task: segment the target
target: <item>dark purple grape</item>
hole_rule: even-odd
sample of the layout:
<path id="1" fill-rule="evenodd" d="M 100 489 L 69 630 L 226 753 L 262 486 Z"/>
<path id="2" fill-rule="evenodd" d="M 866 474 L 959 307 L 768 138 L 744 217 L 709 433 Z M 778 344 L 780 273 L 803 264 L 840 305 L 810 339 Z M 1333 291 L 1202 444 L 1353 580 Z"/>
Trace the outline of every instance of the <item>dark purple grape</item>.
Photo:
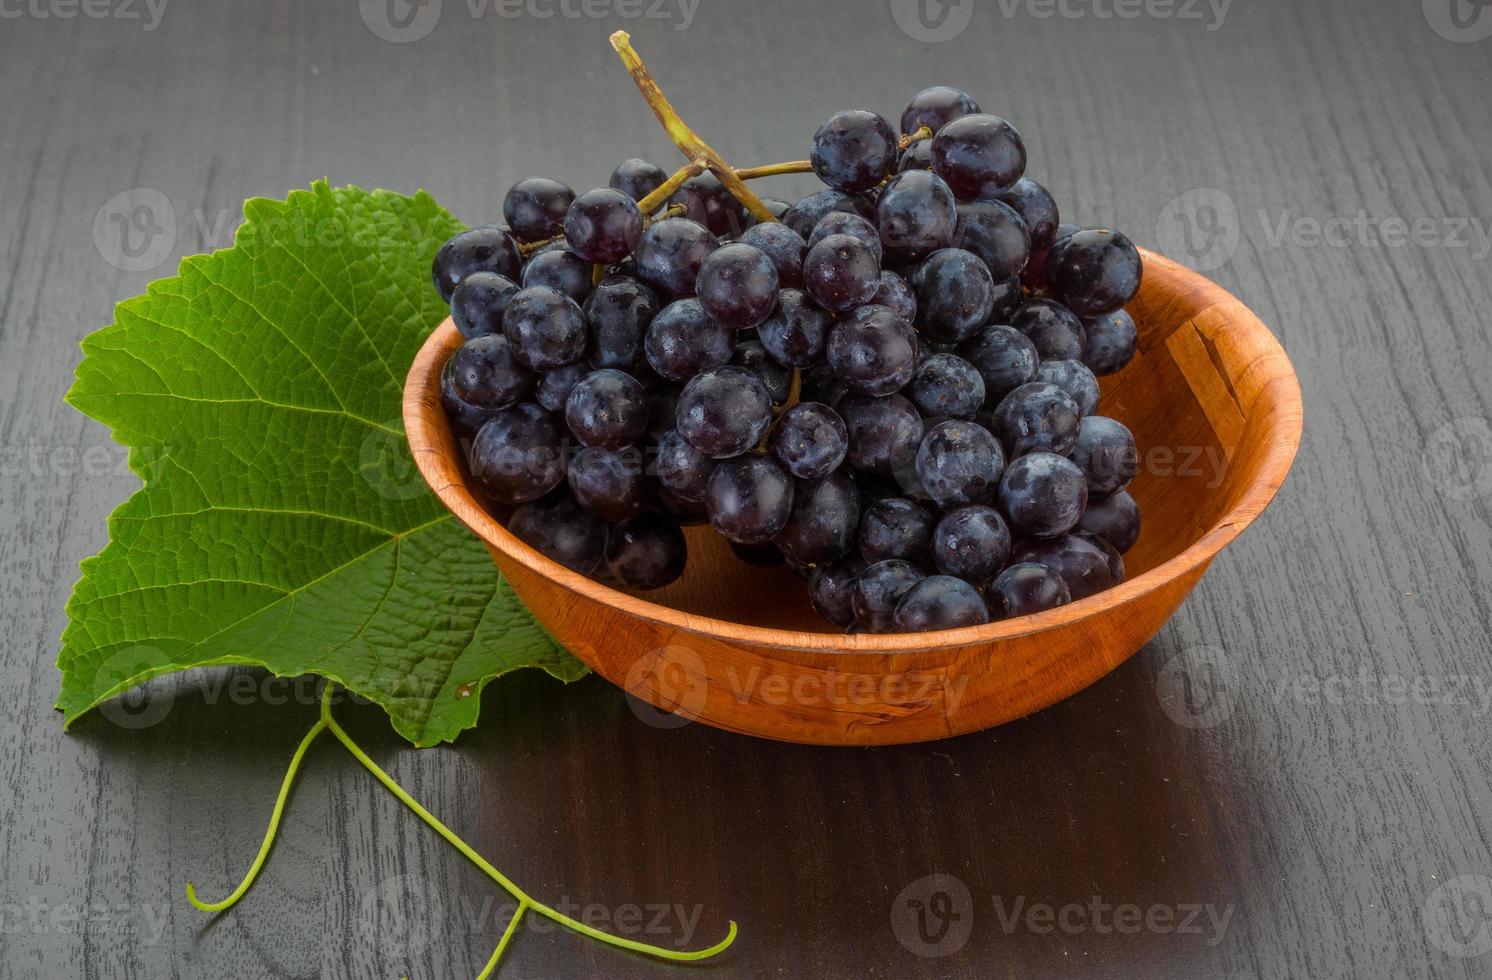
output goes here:
<path id="1" fill-rule="evenodd" d="M 1011 325 L 1030 338 L 1043 360 L 1056 359 L 1081 360 L 1086 343 L 1086 334 L 1081 320 L 1067 308 L 1054 300 L 1037 298 L 1024 303 L 1011 317 Z"/>
<path id="2" fill-rule="evenodd" d="M 543 373 L 540 377 L 534 392 L 535 400 L 546 410 L 554 412 L 563 412 L 570 392 L 581 379 L 590 373 L 591 368 L 581 360 Z"/>
<path id="3" fill-rule="evenodd" d="M 459 331 L 468 340 L 481 336 L 502 333 L 502 314 L 508 303 L 520 288 L 511 279 L 496 273 L 483 271 L 468 274 L 455 289 L 451 298 L 452 318 Z"/>
<path id="4" fill-rule="evenodd" d="M 641 452 L 634 447 L 615 451 L 594 447 L 586 447 L 575 453 L 568 462 L 567 475 L 569 486 L 576 500 L 586 511 L 607 522 L 620 521 L 638 514 L 643 507 L 643 461 Z"/>
<path id="5" fill-rule="evenodd" d="M 805 480 L 822 479 L 838 468 L 846 458 L 849 442 L 847 427 L 839 415 L 826 405 L 815 402 L 801 402 L 783 414 L 769 436 L 768 448 L 779 462 L 795 477 Z"/>
<path id="6" fill-rule="evenodd" d="M 680 498 L 693 503 L 703 503 L 707 481 L 715 468 L 716 461 L 695 449 L 675 430 L 670 430 L 659 442 L 657 460 L 657 474 L 661 484 Z"/>
<path id="7" fill-rule="evenodd" d="M 923 170 L 909 170 L 897 175 L 884 187 L 877 208 L 877 225 L 884 247 L 895 255 L 914 260 L 952 244 L 957 222 L 956 200 L 952 191 L 942 179 L 932 172 Z"/>
<path id="8" fill-rule="evenodd" d="M 971 363 L 953 354 L 937 353 L 922 360 L 917 366 L 905 392 L 924 418 L 947 418 L 972 420 L 985 402 L 985 385 L 981 376 Z"/>
<path id="9" fill-rule="evenodd" d="M 668 201 L 670 205 L 683 204 L 687 210 L 687 217 L 704 226 L 713 234 L 719 236 L 732 236 L 740 233 L 745 227 L 745 212 L 740 204 L 719 181 L 713 173 L 705 172 L 688 179 Z"/>
<path id="10" fill-rule="evenodd" d="M 1121 233 L 1105 230 L 1088 230 L 1078 232 L 1052 246 L 1047 259 L 1045 273 L 1048 286 L 1052 293 L 1081 318 L 1098 318 L 1122 309 L 1137 293 L 1142 279 L 1142 262 L 1138 251 L 1131 241 Z"/>
<path id="11" fill-rule="evenodd" d="M 842 561 L 815 571 L 809 579 L 810 600 L 815 610 L 831 624 L 841 627 L 848 627 L 854 622 L 855 616 L 853 600 L 857 580 L 866 567 L 865 561 L 857 556 L 850 556 Z"/>
<path id="12" fill-rule="evenodd" d="M 912 142 L 899 156 L 896 170 L 897 174 L 910 170 L 931 170 L 931 137 Z"/>
<path id="13" fill-rule="evenodd" d="M 520 362 L 537 371 L 545 371 L 578 361 L 584 354 L 586 342 L 585 318 L 578 304 L 571 298 L 548 286 L 535 286 L 520 290 L 511 300 L 504 313 L 504 333 Z"/>
<path id="14" fill-rule="evenodd" d="M 1014 531 L 1023 537 L 1054 538 L 1066 534 L 1076 526 L 1088 502 L 1088 491 L 1082 471 L 1068 458 L 1046 452 L 1032 452 L 1012 461 L 1005 470 L 999 485 L 999 504 Z"/>
<path id="15" fill-rule="evenodd" d="M 700 267 L 711 252 L 718 248 L 718 242 L 705 226 L 684 218 L 669 218 L 653 223 L 644 231 L 633 254 L 638 277 L 665 298 L 676 299 L 693 296 Z"/>
<path id="16" fill-rule="evenodd" d="M 823 239 L 808 251 L 804 264 L 805 290 L 815 303 L 826 310 L 843 311 L 868 303 L 879 285 L 879 260 L 863 242 L 849 235 L 834 235 Z"/>
<path id="17" fill-rule="evenodd" d="M 889 559 L 901 559 L 922 566 L 929 564 L 932 558 L 932 537 L 937 518 L 931 511 L 914 501 L 905 498 L 891 497 L 872 502 L 865 510 L 859 529 L 859 542 L 860 552 L 867 562 L 873 563 Z"/>
<path id="18" fill-rule="evenodd" d="M 859 492 L 855 483 L 844 472 L 836 472 L 822 479 L 796 482 L 792 510 L 788 521 L 772 539 L 778 548 L 790 559 L 803 564 L 815 565 L 837 561 L 850 552 L 854 545 L 857 527 L 860 519 Z"/>
<path id="19" fill-rule="evenodd" d="M 1122 584 L 1126 576 L 1124 558 L 1117 548 L 1106 539 L 1100 536 L 1078 531 L 1074 535 L 1089 541 L 1101 549 L 1107 554 L 1111 577 L 1111 585 L 1117 585 Z"/>
<path id="20" fill-rule="evenodd" d="M 743 244 L 757 248 L 771 260 L 777 272 L 779 286 L 783 288 L 801 288 L 803 280 L 803 261 L 807 248 L 804 239 L 789 227 L 779 221 L 758 223 L 747 229 L 737 241 Z"/>
<path id="21" fill-rule="evenodd" d="M 571 250 L 587 262 L 604 264 L 618 262 L 632 253 L 642 233 L 643 219 L 634 199 L 614 188 L 598 188 L 583 193 L 570 204 L 564 220 L 564 236 Z"/>
<path id="22" fill-rule="evenodd" d="M 870 300 L 871 304 L 885 306 L 889 308 L 900 317 L 910 323 L 915 323 L 917 319 L 918 307 L 916 294 L 906 279 L 894 272 L 881 271 L 877 291 Z"/>
<path id="23" fill-rule="evenodd" d="M 852 395 L 840 401 L 837 410 L 846 425 L 849 436 L 848 464 L 856 469 L 885 478 L 895 477 L 913 468 L 915 458 L 923 433 L 922 421 L 914 406 L 900 395 L 891 395 L 880 398 Z"/>
<path id="24" fill-rule="evenodd" d="M 1031 235 L 1022 217 L 1011 206 L 996 200 L 979 200 L 959 203 L 954 245 L 975 254 L 987 267 L 994 280 L 1001 282 L 1019 278 L 1028 262 L 1032 246 Z"/>
<path id="25" fill-rule="evenodd" d="M 791 392 L 792 375 L 790 369 L 783 367 L 770 357 L 759 340 L 752 339 L 738 342 L 730 362 L 731 365 L 746 369 L 758 375 L 766 386 L 769 396 L 774 404 L 782 404 L 787 400 Z"/>
<path id="26" fill-rule="evenodd" d="M 992 618 L 996 620 L 1007 619 L 1043 612 L 1069 603 L 1072 598 L 1066 583 L 1058 573 L 1045 565 L 1034 562 L 1020 562 L 1009 566 L 999 573 L 989 586 L 986 599 Z"/>
<path id="27" fill-rule="evenodd" d="M 451 357 L 450 364 L 454 392 L 462 401 L 479 409 L 494 410 L 506 408 L 527 396 L 534 386 L 535 378 L 532 372 L 518 361 L 506 337 L 501 334 L 487 334 L 465 342 Z"/>
<path id="28" fill-rule="evenodd" d="M 940 343 L 959 343 L 973 336 L 988 322 L 994 299 L 994 281 L 984 263 L 972 253 L 959 248 L 945 248 L 933 252 L 918 266 L 910 281 L 916 292 L 920 314 L 919 325 L 922 334 L 932 341 Z"/>
<path id="29" fill-rule="evenodd" d="M 584 302 L 593 290 L 592 265 L 566 248 L 557 245 L 535 253 L 524 268 L 522 278 L 522 287 L 547 286 L 565 294 L 578 303 Z"/>
<path id="30" fill-rule="evenodd" d="M 925 577 L 924 573 L 906 561 L 892 559 L 869 565 L 857 578 L 851 601 L 856 627 L 866 632 L 883 633 L 892 631 L 897 604 L 910 589 Z"/>
<path id="31" fill-rule="evenodd" d="M 787 560 L 782 551 L 775 545 L 769 542 L 756 544 L 742 544 L 734 542 L 727 542 L 732 552 L 742 561 L 754 567 L 765 568 L 772 568 L 784 565 Z"/>
<path id="32" fill-rule="evenodd" d="M 617 166 L 609 181 L 609 186 L 619 190 L 635 201 L 640 201 L 667 180 L 669 174 L 660 167 L 640 158 L 629 158 Z"/>
<path id="33" fill-rule="evenodd" d="M 496 414 L 496 410 L 481 409 L 465 402 L 456 393 L 454 383 L 454 363 L 448 359 L 441 373 L 441 383 L 440 390 L 442 406 L 449 420 L 460 429 L 473 433 L 480 429 L 482 425 Z"/>
<path id="34" fill-rule="evenodd" d="M 648 419 L 648 401 L 646 389 L 636 379 L 618 369 L 604 368 L 592 372 L 580 380 L 571 390 L 566 400 L 565 417 L 571 433 L 585 446 L 616 450 L 636 444 L 645 432 Z"/>
<path id="35" fill-rule="evenodd" d="M 591 576 L 602 562 L 607 535 L 605 524 L 581 508 L 568 493 L 558 492 L 531 503 L 524 504 L 515 509 L 506 526 L 518 538 L 547 557 L 583 575 Z"/>
<path id="36" fill-rule="evenodd" d="M 492 224 L 468 230 L 453 237 L 438 250 L 432 265 L 433 281 L 443 301 L 450 303 L 455 289 L 466 276 L 478 272 L 492 272 L 514 281 L 520 279 L 523 262 L 514 237 L 507 229 Z"/>
<path id="37" fill-rule="evenodd" d="M 879 263 L 882 258 L 883 249 L 878 230 L 869 220 L 859 215 L 845 212 L 831 212 L 823 217 L 815 227 L 806 244 L 810 250 L 822 240 L 832 235 L 844 234 L 858 239 L 870 249 Z"/>
<path id="38" fill-rule="evenodd" d="M 1089 416 L 1097 409 L 1100 399 L 1100 386 L 1092 371 L 1080 361 L 1072 360 L 1044 360 L 1038 370 L 1037 380 L 1054 385 L 1064 390 L 1073 400 L 1082 416 Z"/>
<path id="39" fill-rule="evenodd" d="M 531 242 L 552 238 L 562 234 L 565 215 L 575 195 L 568 186 L 548 178 L 531 177 L 519 181 L 508 190 L 503 202 L 504 217 L 512 231 L 520 240 Z"/>
<path id="40" fill-rule="evenodd" d="M 687 544 L 678 523 L 668 515 L 652 511 L 645 512 L 610 527 L 605 552 L 607 568 L 624 586 L 643 591 L 660 588 L 678 579 L 687 564 Z"/>
<path id="41" fill-rule="evenodd" d="M 969 114 L 952 121 L 940 129 L 933 138 L 932 155 L 933 168 L 960 200 L 993 197 L 1010 188 L 1023 176 L 1026 164 L 1026 150 L 1020 135 L 1010 123 L 999 117 L 986 114 Z"/>
<path id="42" fill-rule="evenodd" d="M 1117 420 L 1101 416 L 1088 416 L 1081 421 L 1077 440 L 1071 452 L 1071 460 L 1085 478 L 1089 492 L 1095 496 L 1106 496 L 1125 489 L 1138 472 L 1139 458 L 1135 440 L 1129 429 Z"/>
<path id="43" fill-rule="evenodd" d="M 1064 455 L 1072 449 L 1079 431 L 1080 414 L 1077 406 L 1066 393 L 1056 386 L 1040 382 L 1032 382 L 1014 389 L 998 405 L 991 420 L 991 429 L 999 438 L 1008 457 L 1013 459 L 1034 451 L 1048 452 Z"/>
<path id="44" fill-rule="evenodd" d="M 740 455 L 759 444 L 772 420 L 772 403 L 762 379 L 749 371 L 735 366 L 726 366 L 702 372 L 689 381 L 680 396 L 676 410 L 677 428 L 682 437 L 698 451 L 715 459 L 724 459 Z"/>
<path id="45" fill-rule="evenodd" d="M 661 308 L 658 298 L 652 290 L 636 279 L 624 276 L 610 276 L 603 280 L 584 302 L 583 311 L 589 330 L 588 356 L 592 366 L 631 370 L 644 358 L 643 343 L 647 328 Z"/>
<path id="46" fill-rule="evenodd" d="M 894 613 L 893 621 L 897 631 L 911 633 L 953 629 L 983 625 L 989 622 L 989 614 L 984 600 L 974 587 L 962 579 L 944 575 L 926 577 L 914 585 L 899 600 Z"/>
<path id="47" fill-rule="evenodd" d="M 1085 327 L 1087 335 L 1083 361 L 1096 375 L 1103 376 L 1116 373 L 1128 365 L 1134 356 L 1137 344 L 1137 333 L 1134 320 L 1126 311 L 1120 310 L 1106 316 L 1086 322 Z"/>
<path id="48" fill-rule="evenodd" d="M 898 152 L 898 141 L 888 122 L 876 113 L 857 109 L 838 112 L 819 128 L 813 136 L 810 158 L 814 171 L 825 184 L 844 192 L 860 192 L 876 186 L 892 172 Z"/>
<path id="49" fill-rule="evenodd" d="M 906 385 L 915 371 L 918 349 L 916 333 L 910 324 L 885 307 L 866 304 L 833 325 L 827 346 L 827 360 L 835 374 L 850 390 L 859 394 L 876 396 L 892 394 Z"/>
<path id="50" fill-rule="evenodd" d="M 809 367 L 823 356 L 832 322 L 831 315 L 813 305 L 805 293 L 795 289 L 784 289 L 779 292 L 776 308 L 757 328 L 758 338 L 769 355 L 779 364 L 785 367 Z"/>
<path id="51" fill-rule="evenodd" d="M 833 189 L 825 189 L 804 197 L 791 207 L 780 217 L 783 223 L 805 240 L 823 216 L 833 211 L 848 211 L 868 218 L 874 215 L 875 209 L 858 196 L 852 196 Z"/>
<path id="52" fill-rule="evenodd" d="M 1138 504 L 1127 491 L 1120 491 L 1106 497 L 1091 497 L 1078 526 L 1079 530 L 1104 539 L 1122 554 L 1128 552 L 1137 540 L 1140 532 L 1141 520 Z"/>
<path id="53" fill-rule="evenodd" d="M 907 105 L 901 117 L 901 133 L 911 135 L 925 125 L 934 134 L 954 119 L 981 112 L 979 106 L 966 92 L 947 86 L 933 86 L 918 92 Z"/>
<path id="54" fill-rule="evenodd" d="M 697 276 L 696 293 L 706 313 L 714 320 L 726 326 L 741 329 L 753 327 L 762 322 L 772 311 L 777 302 L 778 282 L 776 267 L 766 254 L 751 245 L 732 243 L 723 246 L 711 253 L 704 261 Z"/>
<path id="55" fill-rule="evenodd" d="M 985 384 L 985 404 L 997 405 L 1009 392 L 1036 379 L 1040 363 L 1040 356 L 1031 340 L 1011 326 L 992 325 L 985 327 L 977 334 L 957 348 L 958 353 L 978 371 Z"/>
<path id="56" fill-rule="evenodd" d="M 705 503 L 711 526 L 727 540 L 744 544 L 755 544 L 769 540 L 787 524 L 793 510 L 794 484 L 790 475 L 768 456 L 752 453 L 721 461 L 707 480 Z"/>
<path id="57" fill-rule="evenodd" d="M 1012 545 L 1012 536 L 1005 522 L 995 509 L 987 506 L 970 506 L 951 511 L 938 522 L 932 534 L 932 555 L 934 564 L 940 572 L 976 583 L 987 582 L 1008 560 Z"/>
<path id="58" fill-rule="evenodd" d="M 552 414 L 531 403 L 521 403 L 500 412 L 482 426 L 471 447 L 471 472 L 478 485 L 497 501 L 508 504 L 526 503 L 542 497 L 565 480 L 562 426 Z"/>
<path id="59" fill-rule="evenodd" d="M 1069 535 L 1052 539 L 1032 539 L 1017 546 L 1012 555 L 1013 563 L 1034 562 L 1045 566 L 1060 576 L 1066 585 L 1073 601 L 1082 599 L 1107 589 L 1113 584 L 1113 571 L 1108 553 L 1096 543 L 1078 535 Z"/>
<path id="60" fill-rule="evenodd" d="M 697 298 L 675 300 L 654 316 L 645 333 L 644 348 L 647 362 L 657 373 L 674 382 L 685 382 L 706 370 L 727 364 L 735 351 L 736 331 L 710 318 Z"/>
<path id="61" fill-rule="evenodd" d="M 938 424 L 929 430 L 920 444 L 916 458 L 916 472 L 925 491 L 936 504 L 946 510 L 969 505 L 988 503 L 994 499 L 1005 461 L 1000 444 L 989 431 L 973 422 L 953 420 Z"/>
<path id="62" fill-rule="evenodd" d="M 1021 217 L 1029 232 L 1030 246 L 1033 251 L 1045 250 L 1054 243 L 1060 221 L 1060 214 L 1056 201 L 1044 186 L 1029 178 L 1023 177 L 1010 188 L 999 195 L 997 199 L 1013 208 Z"/>

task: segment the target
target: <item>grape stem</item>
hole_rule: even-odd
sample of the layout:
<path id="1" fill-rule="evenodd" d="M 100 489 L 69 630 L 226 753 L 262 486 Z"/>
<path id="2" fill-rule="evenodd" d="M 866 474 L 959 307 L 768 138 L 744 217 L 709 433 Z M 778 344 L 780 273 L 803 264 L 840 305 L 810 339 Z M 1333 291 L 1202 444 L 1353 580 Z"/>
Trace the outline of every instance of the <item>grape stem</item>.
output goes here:
<path id="1" fill-rule="evenodd" d="M 517 909 L 477 980 L 487 980 L 492 977 L 525 915 L 532 912 L 598 942 L 672 962 L 696 962 L 714 957 L 732 946 L 738 932 L 736 923 L 731 921 L 725 938 L 713 946 L 697 951 L 671 950 L 612 935 L 575 920 L 532 898 L 419 803 L 365 753 L 332 716 L 331 703 L 334 685 L 328 682 L 323 691 L 320 718 L 298 745 L 280 788 L 263 841 L 255 858 L 240 884 L 222 901 L 210 903 L 200 901 L 191 882 L 186 885 L 187 896 L 192 905 L 205 912 L 220 913 L 232 907 L 248 892 L 264 865 L 274 842 L 292 785 L 309 748 L 323 732 L 329 731 L 363 767 L 369 771 L 386 789 L 518 902 Z"/>

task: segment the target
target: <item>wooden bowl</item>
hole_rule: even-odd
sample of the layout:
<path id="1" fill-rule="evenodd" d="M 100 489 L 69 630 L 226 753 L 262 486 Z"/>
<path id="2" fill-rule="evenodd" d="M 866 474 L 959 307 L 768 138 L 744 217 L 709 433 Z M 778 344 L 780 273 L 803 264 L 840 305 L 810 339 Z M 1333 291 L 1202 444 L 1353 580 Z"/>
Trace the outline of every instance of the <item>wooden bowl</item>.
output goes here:
<path id="1" fill-rule="evenodd" d="M 1296 453 L 1302 428 L 1302 398 L 1290 361 L 1270 331 L 1232 295 L 1204 278 L 1161 256 L 1146 252 L 1143 288 L 1129 308 L 1139 325 L 1139 352 L 1125 371 L 1103 379 L 1103 413 L 1123 421 L 1136 436 L 1143 467 L 1130 489 L 1142 508 L 1142 535 L 1125 559 L 1130 577 L 1118 587 L 1049 612 L 974 628 L 911 635 L 842 635 L 809 607 L 805 584 L 786 569 L 764 570 L 742 564 L 709 528 L 689 528 L 690 563 L 681 581 L 654 593 L 632 594 L 594 582 L 550 560 L 511 535 L 471 492 L 465 458 L 440 406 L 439 371 L 462 338 L 449 320 L 433 333 L 412 365 L 404 396 L 404 420 L 414 459 L 431 488 L 457 517 L 483 540 L 520 598 L 554 637 L 598 673 L 663 711 L 746 734 L 805 743 L 853 745 L 913 743 L 984 729 L 1042 709 L 1092 684 L 1137 651 L 1168 620 L 1218 553 L 1258 516 L 1280 488 Z"/>

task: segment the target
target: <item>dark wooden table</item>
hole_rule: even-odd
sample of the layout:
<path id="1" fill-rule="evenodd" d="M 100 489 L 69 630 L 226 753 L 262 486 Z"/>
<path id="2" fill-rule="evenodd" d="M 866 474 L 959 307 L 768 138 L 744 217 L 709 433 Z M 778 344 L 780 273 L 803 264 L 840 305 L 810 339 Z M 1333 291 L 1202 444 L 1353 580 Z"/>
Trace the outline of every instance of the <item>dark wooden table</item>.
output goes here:
<path id="1" fill-rule="evenodd" d="M 217 672 L 166 683 L 170 712 L 155 726 L 128 730 L 95 715 L 66 736 L 54 711 L 56 643 L 78 561 L 104 544 L 106 515 L 135 485 L 108 433 L 61 404 L 83 337 L 181 255 L 226 244 L 245 196 L 278 195 L 316 179 L 429 191 L 468 222 L 493 218 L 508 182 L 538 172 L 588 188 L 625 156 L 677 159 L 604 41 L 625 26 L 687 118 L 738 165 L 802 157 L 814 127 L 840 107 L 870 106 L 892 116 L 924 84 L 961 85 L 1023 129 L 1037 175 L 1082 222 L 1109 224 L 1210 272 L 1275 328 L 1301 375 L 1308 423 L 1300 459 L 1277 505 L 1219 561 L 1176 619 L 1134 659 L 1078 697 L 1021 722 L 947 743 L 870 751 L 772 745 L 702 727 L 650 728 L 608 684 L 517 676 L 488 689 L 481 727 L 445 750 L 411 751 L 371 708 L 342 708 L 349 725 L 409 789 L 533 892 L 654 942 L 709 944 L 736 918 L 741 941 L 718 965 L 670 968 L 535 926 L 520 933 L 502 977 L 1484 977 L 1492 975 L 1492 533 L 1491 168 L 1492 13 L 1461 0 L 1242 0 L 1232 6 L 1116 4 L 1110 0 L 995 0 L 916 13 L 912 2 L 550 2 L 450 1 L 425 37 L 427 5 L 401 34 L 379 2 L 180 2 L 155 15 L 141 0 L 0 4 L 0 446 L 0 560 L 6 586 L 0 620 L 0 977 L 473 977 L 506 921 L 492 887 L 328 742 L 313 750 L 263 879 L 239 908 L 212 924 L 181 897 L 189 877 L 215 896 L 235 882 L 256 847 L 288 755 L 317 712 L 307 695 Z M 119 269 L 95 242 L 94 218 L 117 193 L 155 188 L 175 211 L 157 254 Z M 940 947 L 919 939 L 908 901 L 922 898 L 951 930 Z M 783 197 L 810 189 L 793 177 L 768 186 Z"/>

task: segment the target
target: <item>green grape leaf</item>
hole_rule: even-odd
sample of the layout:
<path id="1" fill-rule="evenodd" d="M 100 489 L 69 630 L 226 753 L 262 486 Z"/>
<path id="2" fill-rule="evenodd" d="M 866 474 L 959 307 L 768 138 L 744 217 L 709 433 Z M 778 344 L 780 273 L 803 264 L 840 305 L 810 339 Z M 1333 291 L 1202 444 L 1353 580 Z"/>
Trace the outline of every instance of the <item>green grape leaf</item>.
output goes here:
<path id="1" fill-rule="evenodd" d="M 502 579 L 482 544 L 457 523 L 419 479 L 404 437 L 400 409 L 403 380 L 422 341 L 447 312 L 428 279 L 433 254 L 461 225 L 424 192 L 411 197 L 320 182 L 283 200 L 252 199 L 232 248 L 184 260 L 178 273 L 117 306 L 114 324 L 89 336 L 68 403 L 111 428 L 145 485 L 111 515 L 107 547 L 82 563 L 62 639 L 60 708 L 67 722 L 156 675 L 207 665 L 253 664 L 283 676 L 319 674 L 385 707 L 397 732 L 421 747 L 448 741 L 476 723 L 482 686 L 508 671 L 534 666 L 568 682 L 586 671 L 536 624 Z"/>

